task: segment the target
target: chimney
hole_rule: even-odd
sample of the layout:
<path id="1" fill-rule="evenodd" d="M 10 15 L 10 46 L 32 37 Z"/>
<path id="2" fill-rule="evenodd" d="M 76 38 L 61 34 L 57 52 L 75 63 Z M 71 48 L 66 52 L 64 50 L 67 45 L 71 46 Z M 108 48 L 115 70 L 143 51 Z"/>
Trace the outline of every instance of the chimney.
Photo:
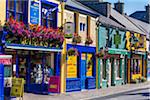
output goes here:
<path id="1" fill-rule="evenodd" d="M 124 3 L 119 1 L 116 3 L 114 3 L 114 9 L 120 13 L 120 14 L 124 14 Z"/>
<path id="2" fill-rule="evenodd" d="M 98 12 L 107 17 L 109 17 L 111 13 L 111 3 L 107 2 L 99 2 L 96 8 Z"/>
<path id="3" fill-rule="evenodd" d="M 146 7 L 146 19 L 147 23 L 149 23 L 150 25 L 150 6 L 149 3 Z"/>

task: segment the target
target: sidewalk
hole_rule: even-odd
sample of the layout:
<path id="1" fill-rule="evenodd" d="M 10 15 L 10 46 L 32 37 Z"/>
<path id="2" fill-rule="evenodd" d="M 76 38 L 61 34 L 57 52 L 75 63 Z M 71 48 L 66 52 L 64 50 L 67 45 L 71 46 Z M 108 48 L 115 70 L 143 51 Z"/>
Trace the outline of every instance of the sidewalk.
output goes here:
<path id="1" fill-rule="evenodd" d="M 25 93 L 24 96 L 23 100 L 84 100 L 91 99 L 93 98 L 106 96 L 119 93 L 124 92 L 125 92 L 137 89 L 146 88 L 150 88 L 150 82 L 144 82 L 146 83 L 133 84 L 129 84 L 118 86 L 109 87 L 104 89 L 98 89 L 88 90 L 75 92 L 71 92 L 63 94 L 59 94 L 43 95 L 38 95 L 30 93 Z"/>

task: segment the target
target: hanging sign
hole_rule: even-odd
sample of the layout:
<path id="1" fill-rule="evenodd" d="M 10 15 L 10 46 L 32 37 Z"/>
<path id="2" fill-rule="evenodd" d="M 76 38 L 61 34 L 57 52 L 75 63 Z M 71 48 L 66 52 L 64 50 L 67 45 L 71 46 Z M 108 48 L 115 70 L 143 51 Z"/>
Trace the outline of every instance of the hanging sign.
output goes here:
<path id="1" fill-rule="evenodd" d="M 67 78 L 77 78 L 77 56 L 68 56 L 67 65 Z"/>
<path id="2" fill-rule="evenodd" d="M 70 22 L 66 22 L 64 26 L 65 38 L 72 38 L 73 37 L 74 29 L 74 23 Z"/>
<path id="3" fill-rule="evenodd" d="M 39 10 L 40 8 L 39 3 L 31 0 L 30 3 L 30 23 L 33 24 L 39 24 Z"/>
<path id="4" fill-rule="evenodd" d="M 12 81 L 11 96 L 19 97 L 23 97 L 24 91 L 24 79 L 22 78 L 13 78 Z"/>
<path id="5" fill-rule="evenodd" d="M 59 93 L 60 91 L 60 77 L 58 76 L 51 76 L 49 81 L 49 85 L 48 92 Z"/>

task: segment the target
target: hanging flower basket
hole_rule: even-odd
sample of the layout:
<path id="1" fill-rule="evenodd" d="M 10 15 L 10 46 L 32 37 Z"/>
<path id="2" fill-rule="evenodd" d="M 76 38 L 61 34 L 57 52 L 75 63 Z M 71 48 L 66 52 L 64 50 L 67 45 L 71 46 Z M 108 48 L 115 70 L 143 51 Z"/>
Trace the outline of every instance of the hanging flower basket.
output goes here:
<path id="1" fill-rule="evenodd" d="M 79 35 L 75 33 L 73 39 L 72 38 L 72 43 L 75 44 L 81 43 L 81 36 L 79 36 Z"/>
<path id="2" fill-rule="evenodd" d="M 77 55 L 78 57 L 78 52 L 76 48 L 70 48 L 67 53 L 69 56 L 73 56 Z"/>
<path id="3" fill-rule="evenodd" d="M 86 39 L 85 44 L 88 45 L 92 44 L 93 42 L 93 41 L 89 35 Z"/>
<path id="4" fill-rule="evenodd" d="M 104 57 L 105 53 L 106 52 L 102 49 L 99 53 L 95 54 L 97 55 L 95 56 L 99 58 Z"/>

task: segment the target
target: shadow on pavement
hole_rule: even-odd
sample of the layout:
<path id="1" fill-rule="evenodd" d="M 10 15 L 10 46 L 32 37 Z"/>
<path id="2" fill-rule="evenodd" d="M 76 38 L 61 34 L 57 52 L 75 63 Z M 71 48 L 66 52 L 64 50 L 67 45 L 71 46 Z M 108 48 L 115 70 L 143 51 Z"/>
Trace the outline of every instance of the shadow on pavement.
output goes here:
<path id="1" fill-rule="evenodd" d="M 135 93 L 125 94 L 128 95 L 140 95 L 148 97 L 150 97 L 150 93 L 149 92 L 145 92 L 143 93 Z"/>

